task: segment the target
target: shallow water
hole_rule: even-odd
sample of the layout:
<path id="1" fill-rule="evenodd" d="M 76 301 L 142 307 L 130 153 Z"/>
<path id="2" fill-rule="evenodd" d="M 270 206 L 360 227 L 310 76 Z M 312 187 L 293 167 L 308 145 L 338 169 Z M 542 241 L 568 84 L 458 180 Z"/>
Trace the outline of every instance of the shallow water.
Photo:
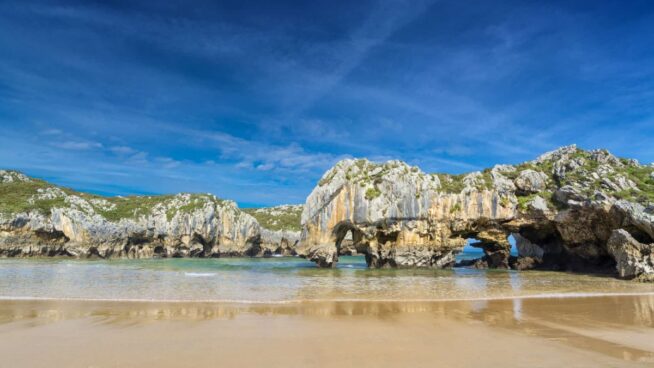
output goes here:
<path id="1" fill-rule="evenodd" d="M 416 301 L 482 299 L 551 296 L 559 297 L 604 294 L 654 294 L 654 285 L 618 280 L 614 278 L 556 272 L 458 269 L 446 270 L 414 269 L 368 269 L 362 257 L 341 257 L 336 269 L 319 269 L 311 262 L 295 257 L 257 258 L 112 260 L 17 259 L 0 259 L 0 299 L 49 299 L 141 300 L 176 301 L 220 301 L 270 303 L 315 300 L 339 301 L 358 300 L 380 301 L 391 300 Z"/>

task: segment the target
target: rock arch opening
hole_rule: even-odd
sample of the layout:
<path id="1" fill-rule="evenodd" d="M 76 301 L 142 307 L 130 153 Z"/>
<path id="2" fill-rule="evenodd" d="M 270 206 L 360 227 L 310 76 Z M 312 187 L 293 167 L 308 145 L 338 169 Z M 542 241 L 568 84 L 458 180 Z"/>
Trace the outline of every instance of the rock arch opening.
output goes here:
<path id="1" fill-rule="evenodd" d="M 336 250 L 335 254 L 333 258 L 333 263 L 338 262 L 338 256 L 343 255 L 359 255 L 361 254 L 366 255 L 366 261 L 368 262 L 367 250 L 368 249 L 363 232 L 358 229 L 355 225 L 348 221 L 344 221 L 335 226 L 332 233 L 333 240 Z"/>
<path id="2" fill-rule="evenodd" d="M 481 269 L 490 268 L 501 268 L 506 269 L 511 268 L 517 259 L 515 251 L 512 251 L 515 240 L 511 233 L 508 233 L 503 230 L 492 229 L 488 230 L 468 232 L 458 235 L 464 239 L 463 253 L 465 257 L 454 265 L 458 267 L 463 267 L 470 266 Z M 474 256 L 479 255 L 479 257 Z"/>

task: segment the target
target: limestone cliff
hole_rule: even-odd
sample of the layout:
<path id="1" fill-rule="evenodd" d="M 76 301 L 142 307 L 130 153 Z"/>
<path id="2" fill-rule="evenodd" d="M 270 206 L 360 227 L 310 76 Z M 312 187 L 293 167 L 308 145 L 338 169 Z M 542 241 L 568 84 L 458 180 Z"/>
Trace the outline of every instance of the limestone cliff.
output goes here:
<path id="1" fill-rule="evenodd" d="M 263 256 L 276 255 L 296 255 L 295 249 L 300 240 L 300 222 L 303 205 L 280 205 L 280 206 L 261 208 L 247 208 L 242 210 L 255 218 L 261 226 L 261 245 Z"/>
<path id="2" fill-rule="evenodd" d="M 365 254 L 369 267 L 450 267 L 468 239 L 475 239 L 473 246 L 483 248 L 485 256 L 473 264 L 477 267 L 543 268 L 588 271 L 616 272 L 623 278 L 651 279 L 654 272 L 652 254 L 654 243 L 654 167 L 640 164 L 634 160 L 617 158 L 605 150 L 584 151 L 572 145 L 544 154 L 535 160 L 517 165 L 498 165 L 490 169 L 463 175 L 427 174 L 398 160 L 379 164 L 363 160 L 343 160 L 326 172 L 307 200 L 302 216 L 302 238 L 298 253 L 323 266 L 332 266 L 338 259 L 339 248 L 346 237 L 351 237 L 354 249 Z M 509 235 L 514 235 L 520 255 L 517 259 L 510 256 Z"/>
<path id="3" fill-rule="evenodd" d="M 256 219 L 240 210 L 234 202 L 219 199 L 210 194 L 185 194 L 157 196 L 103 197 L 74 191 L 31 178 L 17 172 L 0 170 L 0 256 L 35 256 L 116 257 L 137 258 L 157 256 L 162 257 L 210 257 L 247 255 L 251 256 L 264 255 L 281 247 L 288 247 L 288 243 L 283 237 L 260 226 Z"/>

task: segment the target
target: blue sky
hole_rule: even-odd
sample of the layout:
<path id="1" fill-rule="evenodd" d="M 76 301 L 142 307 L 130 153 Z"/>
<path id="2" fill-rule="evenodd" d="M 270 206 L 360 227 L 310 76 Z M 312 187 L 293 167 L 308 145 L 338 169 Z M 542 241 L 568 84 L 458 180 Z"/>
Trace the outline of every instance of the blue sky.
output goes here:
<path id="1" fill-rule="evenodd" d="M 518 163 L 561 145 L 575 143 L 585 148 L 607 148 L 618 155 L 654 162 L 654 4 L 648 1 L 579 2 L 529 1 L 228 1 L 102 1 L 6 1 L 0 2 L 0 167 L 17 169 L 77 189 L 107 194 L 210 192 L 245 206 L 302 203 L 324 171 L 341 158 L 402 159 L 429 172 L 467 172 L 500 163 Z"/>

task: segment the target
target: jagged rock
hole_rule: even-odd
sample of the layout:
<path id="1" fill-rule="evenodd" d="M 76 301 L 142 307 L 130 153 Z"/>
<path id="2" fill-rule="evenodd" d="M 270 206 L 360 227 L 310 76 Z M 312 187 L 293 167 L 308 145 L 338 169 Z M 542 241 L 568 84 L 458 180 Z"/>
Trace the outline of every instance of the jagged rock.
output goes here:
<path id="1" fill-rule="evenodd" d="M 554 194 L 553 199 L 557 202 L 564 205 L 571 206 L 579 205 L 587 199 L 574 187 L 569 185 L 566 185 L 557 189 Z"/>
<path id="2" fill-rule="evenodd" d="M 327 172 L 307 199 L 302 216 L 302 233 L 298 254 L 317 261 L 321 265 L 333 266 L 346 233 L 352 232 L 358 251 L 365 254 L 369 267 L 449 267 L 468 239 L 477 239 L 476 245 L 484 250 L 484 258 L 470 263 L 478 267 L 546 268 L 592 272 L 616 272 L 616 253 L 610 253 L 607 246 L 613 230 L 624 228 L 642 244 L 654 243 L 654 220 L 651 213 L 654 184 L 647 181 L 654 168 L 616 157 L 604 150 L 584 151 L 572 145 L 547 153 L 532 161 L 517 165 L 497 165 L 491 169 L 463 175 L 427 174 L 397 160 L 378 165 L 365 160 L 343 160 Z M 511 257 L 507 236 L 515 233 L 520 257 Z M 634 257 L 644 262 L 646 255 L 634 253 Z M 614 185 L 603 184 L 608 177 Z M 653 272 L 644 267 L 643 274 Z"/>
<path id="3" fill-rule="evenodd" d="M 325 249 L 324 245 L 340 244 L 348 231 L 361 241 L 368 264 L 372 267 L 443 267 L 453 264 L 455 255 L 465 244 L 467 234 L 475 231 L 478 222 L 487 230 L 497 227 L 500 222 L 512 220 L 515 214 L 515 206 L 503 206 L 501 196 L 495 191 L 476 188 L 483 186 L 491 187 L 492 183 L 483 181 L 478 172 L 462 178 L 459 193 L 442 193 L 439 188 L 456 184 L 451 177 L 443 177 L 444 182 L 436 175 L 423 174 L 418 169 L 394 160 L 378 166 L 366 160 L 343 160 L 324 175 L 321 181 L 308 198 L 302 216 L 303 229 L 301 245 L 297 253 L 310 259 L 317 249 Z M 323 250 L 319 259 L 328 258 L 323 256 Z"/>
<path id="4" fill-rule="evenodd" d="M 263 228 L 261 229 L 260 248 L 259 255 L 267 256 L 278 255 L 291 256 L 296 254 L 295 249 L 296 248 L 300 238 L 300 232 L 298 231 L 277 230 L 275 231 Z"/>
<path id="5" fill-rule="evenodd" d="M 253 217 L 241 211 L 234 202 L 221 200 L 212 195 L 198 194 L 181 194 L 170 196 L 105 198 L 66 190 L 13 171 L 0 171 L 1 184 L 8 191 L 14 191 L 14 196 L 0 200 L 0 256 L 23 257 L 35 256 L 108 257 L 136 258 L 157 257 L 210 257 L 231 256 L 277 254 L 292 254 L 299 237 L 299 231 L 271 231 L 261 227 Z"/>
<path id="6" fill-rule="evenodd" d="M 497 243 L 482 242 L 470 243 L 471 246 L 483 249 L 484 256 L 475 263 L 475 267 L 483 269 L 488 268 L 502 268 L 507 269 L 509 268 L 510 248 Z"/>
<path id="7" fill-rule="evenodd" d="M 546 215 L 550 213 L 550 209 L 547 203 L 542 197 L 538 196 L 534 196 L 534 197 L 527 205 L 529 209 L 533 212 L 536 212 L 541 215 Z"/>
<path id="8" fill-rule="evenodd" d="M 617 175 L 613 180 L 607 177 L 601 178 L 601 185 L 607 189 L 614 191 L 633 190 L 638 190 L 638 189 L 635 183 L 621 175 Z"/>
<path id="9" fill-rule="evenodd" d="M 30 178 L 23 174 L 15 171 L 1 170 L 0 171 L 0 183 L 10 183 L 18 181 L 19 182 L 29 182 Z"/>
<path id="10" fill-rule="evenodd" d="M 493 181 L 493 188 L 497 191 L 502 194 L 511 193 L 515 192 L 516 188 L 514 182 L 502 174 L 505 173 L 510 173 L 515 171 L 514 167 L 507 165 L 497 165 L 491 170 L 491 174 Z"/>
<path id="11" fill-rule="evenodd" d="M 334 266 L 338 259 L 338 251 L 335 245 L 331 244 L 319 244 L 304 248 L 303 251 L 302 256 L 315 263 L 320 267 L 327 268 Z"/>
<path id="12" fill-rule="evenodd" d="M 644 244 L 634 239 L 630 233 L 623 229 L 618 229 L 613 231 L 611 236 L 607 244 L 609 252 L 614 256 L 620 277 L 630 279 L 638 279 L 642 281 L 654 281 L 654 244 Z"/>
<path id="13" fill-rule="evenodd" d="M 303 207 L 302 205 L 279 205 L 279 206 L 259 208 L 251 208 L 243 209 L 243 211 L 253 216 L 262 227 L 260 241 L 257 249 L 253 249 L 251 253 L 255 255 L 270 256 L 277 256 L 281 255 L 286 256 L 295 255 L 295 250 L 300 238 L 300 219 Z"/>
<path id="14" fill-rule="evenodd" d="M 521 172 L 518 176 L 515 181 L 515 185 L 520 192 L 530 194 L 539 192 L 545 189 L 548 178 L 546 174 L 530 169 L 528 169 Z"/>

